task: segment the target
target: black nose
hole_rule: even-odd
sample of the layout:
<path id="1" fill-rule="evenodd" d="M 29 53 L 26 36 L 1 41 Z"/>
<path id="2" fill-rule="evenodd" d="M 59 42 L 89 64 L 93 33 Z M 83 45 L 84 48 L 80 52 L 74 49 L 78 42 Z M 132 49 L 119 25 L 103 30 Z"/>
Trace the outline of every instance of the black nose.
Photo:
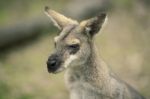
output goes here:
<path id="1" fill-rule="evenodd" d="M 57 60 L 55 59 L 51 60 L 49 60 L 47 61 L 47 65 L 51 67 L 55 67 L 57 62 Z"/>
<path id="2" fill-rule="evenodd" d="M 61 63 L 61 59 L 60 56 L 54 54 L 50 56 L 47 62 L 47 66 L 48 72 L 54 72 L 59 68 Z"/>

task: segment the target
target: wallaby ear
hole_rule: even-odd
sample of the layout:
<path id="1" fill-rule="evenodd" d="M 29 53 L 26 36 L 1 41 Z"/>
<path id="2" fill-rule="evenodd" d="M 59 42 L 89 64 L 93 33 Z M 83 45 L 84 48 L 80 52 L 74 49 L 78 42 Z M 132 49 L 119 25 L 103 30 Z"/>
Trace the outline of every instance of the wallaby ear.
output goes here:
<path id="1" fill-rule="evenodd" d="M 100 13 L 99 15 L 93 18 L 83 21 L 82 21 L 80 25 L 84 26 L 86 32 L 89 33 L 90 36 L 92 37 L 97 33 L 99 32 L 103 25 L 103 24 L 106 20 L 106 13 Z"/>
<path id="2" fill-rule="evenodd" d="M 69 18 L 68 18 L 61 14 L 51 9 L 47 6 L 45 8 L 45 12 L 50 18 L 55 26 L 62 30 L 62 29 L 70 24 L 78 24 L 78 22 Z"/>

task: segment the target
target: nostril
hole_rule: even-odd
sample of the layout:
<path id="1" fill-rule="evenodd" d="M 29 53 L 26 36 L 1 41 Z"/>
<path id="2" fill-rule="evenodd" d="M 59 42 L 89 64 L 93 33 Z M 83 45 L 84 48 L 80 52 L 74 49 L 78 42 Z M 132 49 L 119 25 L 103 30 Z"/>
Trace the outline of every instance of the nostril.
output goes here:
<path id="1" fill-rule="evenodd" d="M 50 66 L 56 66 L 56 60 L 52 60 L 50 63 Z"/>
<path id="2" fill-rule="evenodd" d="M 56 60 L 51 60 L 47 62 L 47 65 L 52 67 L 56 66 Z"/>

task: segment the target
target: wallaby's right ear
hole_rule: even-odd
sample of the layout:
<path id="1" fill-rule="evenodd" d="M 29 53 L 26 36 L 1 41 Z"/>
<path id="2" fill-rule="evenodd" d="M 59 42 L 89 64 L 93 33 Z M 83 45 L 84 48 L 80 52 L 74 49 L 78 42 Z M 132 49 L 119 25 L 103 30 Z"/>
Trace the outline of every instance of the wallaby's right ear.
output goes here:
<path id="1" fill-rule="evenodd" d="M 46 6 L 45 8 L 45 12 L 50 18 L 55 26 L 62 30 L 62 29 L 70 24 L 78 24 L 78 22 L 69 18 L 68 18 L 61 14 L 53 10 Z"/>
<path id="2" fill-rule="evenodd" d="M 92 37 L 97 33 L 99 32 L 103 25 L 106 20 L 106 13 L 100 13 L 99 15 L 93 18 L 86 20 L 85 20 L 80 23 L 81 25 L 82 26 L 83 26 L 88 34 Z"/>

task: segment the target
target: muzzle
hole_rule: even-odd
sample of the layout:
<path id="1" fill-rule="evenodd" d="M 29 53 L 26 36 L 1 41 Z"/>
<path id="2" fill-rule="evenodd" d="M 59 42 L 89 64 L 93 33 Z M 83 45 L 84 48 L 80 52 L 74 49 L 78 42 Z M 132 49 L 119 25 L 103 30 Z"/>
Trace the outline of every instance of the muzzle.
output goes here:
<path id="1" fill-rule="evenodd" d="M 52 54 L 48 59 L 47 64 L 47 68 L 49 73 L 53 73 L 57 71 L 60 67 L 62 63 L 61 56 L 60 54 L 59 56 L 56 54 Z"/>

